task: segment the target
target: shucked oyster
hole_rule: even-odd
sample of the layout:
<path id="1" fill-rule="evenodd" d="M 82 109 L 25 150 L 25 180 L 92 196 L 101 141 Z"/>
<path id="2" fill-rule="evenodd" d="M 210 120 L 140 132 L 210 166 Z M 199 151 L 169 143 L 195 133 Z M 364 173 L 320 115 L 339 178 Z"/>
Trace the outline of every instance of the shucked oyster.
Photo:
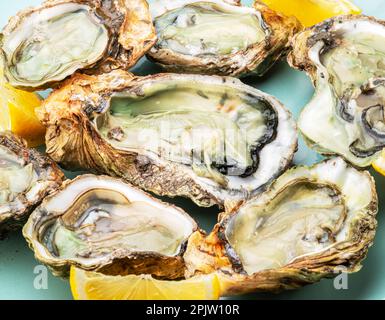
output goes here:
<path id="1" fill-rule="evenodd" d="M 257 196 L 240 207 L 223 216 L 222 220 L 212 234 L 203 241 L 199 234 L 191 238 L 184 258 L 190 273 L 206 273 L 218 271 L 222 280 L 222 290 L 224 294 L 244 293 L 250 291 L 274 291 L 294 288 L 317 281 L 324 277 L 336 276 L 340 271 L 353 272 L 360 270 L 360 261 L 366 256 L 368 248 L 372 244 L 376 229 L 377 197 L 374 180 L 368 172 L 359 171 L 348 165 L 340 158 L 335 158 L 310 167 L 299 167 L 291 169 L 276 180 L 268 191 Z"/>
<path id="2" fill-rule="evenodd" d="M 157 0 L 150 5 L 159 42 L 148 52 L 148 57 L 160 64 L 169 71 L 194 73 L 239 76 L 253 71 L 261 76 L 279 59 L 286 54 L 288 39 L 301 28 L 295 17 L 287 18 L 271 10 L 264 5 L 256 2 L 254 8 L 232 5 L 220 0 L 196 1 L 187 0 L 175 1 Z M 229 1 L 233 4 L 239 5 L 239 1 Z"/>
<path id="3" fill-rule="evenodd" d="M 18 228 L 24 223 L 32 209 L 49 193 L 58 188 L 61 184 L 63 178 L 63 174 L 51 160 L 46 157 L 41 155 L 36 151 L 27 149 L 26 144 L 22 141 L 9 133 L 0 133 L 0 237 L 8 231 Z"/>
<path id="4" fill-rule="evenodd" d="M 75 265 L 87 270 L 99 270 L 108 274 L 143 273 L 150 274 L 171 279 L 183 277 L 184 273 L 184 266 L 182 256 L 185 250 L 186 241 L 193 232 L 197 230 L 196 224 L 185 212 L 178 208 L 155 199 L 141 191 L 117 179 L 104 176 L 85 175 L 64 183 L 60 191 L 46 198 L 42 204 L 33 213 L 23 229 L 23 233 L 35 253 L 36 258 L 51 267 L 55 275 L 66 276 L 71 265 Z"/>
<path id="5" fill-rule="evenodd" d="M 120 70 L 98 77 L 77 75 L 49 97 L 38 112 L 40 118 L 48 129 L 46 138 L 47 152 L 57 161 L 68 167 L 78 167 L 91 169 L 97 172 L 120 176 L 140 187 L 160 195 L 189 197 L 200 206 L 223 205 L 224 201 L 241 201 L 262 190 L 286 169 L 291 162 L 297 143 L 295 124 L 289 112 L 274 98 L 242 83 L 238 79 L 209 76 L 162 74 L 146 77 L 135 77 Z"/>
<path id="6" fill-rule="evenodd" d="M 295 67 L 307 72 L 315 84 L 316 92 L 313 98 L 303 111 L 299 121 L 299 126 L 309 145 L 321 153 L 341 155 L 356 166 L 363 167 L 370 165 L 376 158 L 385 146 L 385 120 L 384 116 L 385 96 L 385 22 L 364 16 L 344 16 L 329 20 L 297 35 L 293 41 L 293 50 L 288 61 Z"/>
<path id="7" fill-rule="evenodd" d="M 154 43 L 156 39 L 147 3 L 143 0 L 108 1 L 100 0 L 48 0 L 38 7 L 22 11 L 10 21 L 3 31 L 1 37 L 1 51 L 5 67 L 4 74 L 12 86 L 33 90 L 49 87 L 71 75 L 77 70 L 88 69 L 87 72 L 102 71 L 109 71 L 120 67 L 126 69 L 134 65 Z"/>

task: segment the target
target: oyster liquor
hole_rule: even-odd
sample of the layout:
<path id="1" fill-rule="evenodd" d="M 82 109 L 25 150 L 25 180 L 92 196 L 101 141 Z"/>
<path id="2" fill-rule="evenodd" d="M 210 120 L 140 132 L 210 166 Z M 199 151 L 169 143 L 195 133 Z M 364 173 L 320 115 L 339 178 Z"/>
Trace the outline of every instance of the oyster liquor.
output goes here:
<path id="1" fill-rule="evenodd" d="M 155 303 L 151 306 L 147 307 L 146 312 L 147 315 L 165 315 L 172 316 L 176 318 L 184 314 L 194 315 L 201 316 L 205 317 L 211 315 L 240 315 L 240 305 L 226 305 L 204 304 L 193 304 L 188 307 L 184 308 L 177 306 L 157 306 Z"/>

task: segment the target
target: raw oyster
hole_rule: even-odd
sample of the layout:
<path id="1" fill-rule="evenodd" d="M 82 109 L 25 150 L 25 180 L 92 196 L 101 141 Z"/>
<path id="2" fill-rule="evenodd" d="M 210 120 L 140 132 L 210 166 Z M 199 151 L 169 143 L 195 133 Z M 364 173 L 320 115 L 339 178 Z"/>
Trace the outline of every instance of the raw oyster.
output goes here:
<path id="1" fill-rule="evenodd" d="M 27 149 L 25 142 L 9 133 L 0 133 L 0 237 L 5 235 L 6 232 L 19 228 L 26 220 L 29 214 L 36 205 L 40 203 L 45 196 L 59 187 L 62 183 L 63 175 L 56 165 L 47 157 L 40 155 L 37 151 L 33 150 Z"/>
<path id="2" fill-rule="evenodd" d="M 48 130 L 46 138 L 47 152 L 58 162 L 67 167 L 78 167 L 122 177 L 135 185 L 160 195 L 189 197 L 200 206 L 223 205 L 225 201 L 242 201 L 265 188 L 289 166 L 297 146 L 296 127 L 290 113 L 274 98 L 242 83 L 235 78 L 194 75 L 162 74 L 145 77 L 136 77 L 121 70 L 99 76 L 76 75 L 48 98 L 38 112 L 39 117 Z"/>
<path id="3" fill-rule="evenodd" d="M 304 109 L 300 117 L 299 126 L 309 145 L 317 151 L 324 154 L 337 154 L 343 156 L 346 160 L 359 167 L 369 166 L 378 156 L 385 145 L 385 120 L 384 116 L 385 96 L 385 22 L 364 16 L 341 16 L 322 23 L 295 36 L 293 43 L 293 50 L 289 57 L 289 61 L 294 67 L 306 71 L 310 76 L 316 88 L 315 96 Z"/>
<path id="4" fill-rule="evenodd" d="M 55 275 L 66 276 L 71 265 L 75 265 L 87 270 L 98 270 L 107 274 L 144 273 L 171 279 L 183 277 L 184 267 L 182 256 L 187 240 L 192 233 L 197 230 L 197 225 L 183 210 L 155 199 L 150 196 L 118 179 L 102 176 L 84 175 L 64 183 L 61 190 L 45 199 L 41 205 L 32 213 L 23 230 L 23 234 L 34 251 L 37 259 L 46 264 L 52 269 Z"/>
<path id="5" fill-rule="evenodd" d="M 300 29 L 300 25 L 294 17 L 286 17 L 271 10 L 266 6 L 258 2 L 254 3 L 254 8 L 239 6 L 239 1 L 231 1 L 232 5 L 220 0 L 196 1 L 175 1 L 157 0 L 150 5 L 159 42 L 148 52 L 148 57 L 161 65 L 169 71 L 180 73 L 184 72 L 191 73 L 239 76 L 252 72 L 262 75 L 278 60 L 287 53 L 289 38 Z"/>
<path id="6" fill-rule="evenodd" d="M 4 61 L 4 74 L 11 85 L 33 91 L 54 85 L 79 70 L 87 69 L 86 72 L 105 72 L 118 68 L 127 69 L 135 64 L 155 42 L 156 38 L 147 2 L 143 0 L 108 1 L 100 0 L 48 0 L 38 7 L 23 11 L 11 19 L 1 34 L 1 54 Z"/>
<path id="7" fill-rule="evenodd" d="M 222 291 L 224 295 L 256 291 L 276 291 L 296 288 L 319 280 L 324 277 L 333 277 L 342 272 L 354 272 L 359 270 L 375 235 L 377 206 L 377 197 L 374 180 L 368 172 L 359 171 L 349 165 L 341 158 L 334 158 L 310 167 L 297 167 L 289 170 L 276 180 L 268 191 L 257 196 L 240 207 L 222 215 L 222 219 L 210 236 L 206 240 L 198 234 L 191 238 L 184 258 L 190 274 L 217 272 L 221 279 Z"/>

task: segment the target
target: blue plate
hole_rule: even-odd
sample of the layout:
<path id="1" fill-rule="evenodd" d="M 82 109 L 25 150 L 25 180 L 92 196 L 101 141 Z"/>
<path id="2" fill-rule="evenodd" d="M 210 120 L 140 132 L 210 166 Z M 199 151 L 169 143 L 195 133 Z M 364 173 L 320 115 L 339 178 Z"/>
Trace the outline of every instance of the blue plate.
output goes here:
<path id="1" fill-rule="evenodd" d="M 382 274 L 385 270 L 385 222 L 384 218 L 385 210 L 385 178 L 373 172 L 376 180 L 380 202 L 380 210 L 378 214 L 379 224 L 374 246 L 371 248 L 360 272 L 347 276 L 347 289 L 335 289 L 333 280 L 323 280 L 319 283 L 308 286 L 304 288 L 279 294 L 253 294 L 239 297 L 243 299 L 385 299 L 385 278 Z M 15 232 L 7 239 L 0 242 L 0 299 L 72 299 L 68 281 L 56 278 L 35 260 L 32 252 L 28 247 L 20 232 Z M 296 118 L 303 107 L 313 95 L 313 89 L 310 81 L 305 74 L 291 69 L 286 62 L 282 62 L 277 65 L 262 79 L 251 78 L 243 79 L 246 83 L 275 96 L 283 102 L 293 113 Z M 218 209 L 204 209 L 196 207 L 188 200 L 176 200 L 177 204 L 183 206 L 199 223 L 201 227 L 209 231 L 216 222 Z M 19 0 L 17 1 L 0 1 L 0 25 L 5 25 L 9 17 L 28 6 L 34 6 L 39 4 L 40 0 Z M 383 0 L 355 0 L 355 3 L 363 9 L 365 14 L 385 19 L 385 4 Z M 301 141 L 299 150 L 295 158 L 295 164 L 312 164 L 322 158 L 310 150 Z M 135 74 L 144 75 L 161 71 L 155 66 L 144 59 L 141 63 L 132 70 Z M 249 5 L 252 1 L 242 1 Z M 70 177 L 75 174 L 69 173 Z"/>

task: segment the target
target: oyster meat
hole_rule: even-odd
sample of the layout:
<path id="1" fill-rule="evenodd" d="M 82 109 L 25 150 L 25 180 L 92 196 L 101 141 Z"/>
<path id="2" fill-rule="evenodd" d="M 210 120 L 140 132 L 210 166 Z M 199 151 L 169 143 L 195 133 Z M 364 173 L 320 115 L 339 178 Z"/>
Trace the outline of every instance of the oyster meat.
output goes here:
<path id="1" fill-rule="evenodd" d="M 37 259 L 51 267 L 55 275 L 64 276 L 68 275 L 70 266 L 75 265 L 86 270 L 98 270 L 107 274 L 143 273 L 150 274 L 171 279 L 183 277 L 184 273 L 184 266 L 182 256 L 185 250 L 186 243 L 190 235 L 197 230 L 197 225 L 183 210 L 155 199 L 150 196 L 118 179 L 104 176 L 83 175 L 64 183 L 61 189 L 56 193 L 48 197 L 44 201 L 33 213 L 23 229 L 23 234 L 34 251 Z"/>
<path id="2" fill-rule="evenodd" d="M 5 235 L 6 232 L 16 229 L 23 225 L 31 211 L 35 206 L 39 204 L 46 195 L 55 190 L 61 185 L 63 179 L 63 175 L 59 169 L 48 157 L 41 155 L 36 151 L 27 149 L 25 142 L 9 133 L 0 133 L 0 237 Z"/>
<path id="3" fill-rule="evenodd" d="M 274 98 L 242 83 L 238 79 L 224 77 L 193 75 L 162 74 L 145 77 L 136 77 L 122 71 L 116 71 L 109 74 L 98 76 L 77 75 L 49 97 L 38 111 L 39 117 L 48 129 L 46 138 L 47 152 L 57 161 L 68 167 L 77 167 L 91 169 L 97 172 L 122 177 L 140 187 L 160 195 L 189 197 L 200 206 L 223 205 L 225 201 L 242 201 L 264 189 L 289 166 L 297 146 L 297 139 L 295 123 L 290 113 Z"/>
<path id="4" fill-rule="evenodd" d="M 23 11 L 11 19 L 1 34 L 1 55 L 3 60 L 5 76 L 11 85 L 17 87 L 34 91 L 52 86 L 79 70 L 85 69 L 89 72 L 104 72 L 119 68 L 127 69 L 135 64 L 155 42 L 156 38 L 147 2 L 143 0 L 110 1 L 98 0 L 50 0 L 45 2 L 41 6 Z"/>
<path id="5" fill-rule="evenodd" d="M 225 1 L 219 0 L 197 1 L 176 1 L 156 0 L 151 5 L 151 10 L 158 39 L 157 43 L 148 53 L 148 57 L 161 65 L 169 71 L 178 72 L 240 76 L 252 72 L 262 75 L 278 60 L 287 53 L 289 38 L 301 28 L 295 17 L 286 17 L 271 10 L 263 4 L 256 2 L 253 8 L 240 6 L 239 1 Z"/>
<path id="6" fill-rule="evenodd" d="M 204 242 L 200 236 L 192 237 L 184 258 L 191 274 L 198 273 L 219 272 L 223 294 L 232 294 L 253 291 L 275 291 L 294 288 L 317 281 L 324 277 L 333 277 L 342 272 L 354 272 L 360 269 L 361 263 L 373 241 L 377 224 L 375 216 L 378 210 L 377 197 L 374 180 L 368 172 L 359 171 L 349 165 L 341 158 L 334 158 L 309 167 L 296 167 L 289 170 L 276 180 L 268 190 L 228 213 L 223 214 L 222 219 L 209 237 Z"/>
<path id="7" fill-rule="evenodd" d="M 385 97 L 385 22 L 364 16 L 342 16 L 324 22 L 297 35 L 293 40 L 293 50 L 289 57 L 289 62 L 295 67 L 306 71 L 310 76 L 316 88 L 315 96 L 304 109 L 300 117 L 299 126 L 309 145 L 317 151 L 324 154 L 337 154 L 343 156 L 346 160 L 359 167 L 369 166 L 379 155 L 381 151 L 385 146 L 385 119 L 384 115 Z"/>

